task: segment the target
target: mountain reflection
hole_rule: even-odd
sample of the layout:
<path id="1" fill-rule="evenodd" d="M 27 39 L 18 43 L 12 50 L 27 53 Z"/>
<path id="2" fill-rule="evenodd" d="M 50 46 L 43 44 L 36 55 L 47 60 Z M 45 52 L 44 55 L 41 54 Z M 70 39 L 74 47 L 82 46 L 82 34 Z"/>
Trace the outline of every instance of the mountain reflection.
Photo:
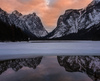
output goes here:
<path id="1" fill-rule="evenodd" d="M 100 56 L 57 56 L 58 61 L 60 65 L 60 66 L 64 67 L 66 71 L 71 72 L 81 72 L 86 74 L 94 81 L 99 81 L 100 79 Z"/>
<path id="2" fill-rule="evenodd" d="M 5 71 L 10 68 L 11 68 L 15 71 L 17 71 L 24 67 L 28 67 L 31 68 L 36 69 L 36 68 L 40 63 L 42 59 L 42 55 L 41 57 L 27 58 L 13 59 L 0 61 L 0 75 Z"/>

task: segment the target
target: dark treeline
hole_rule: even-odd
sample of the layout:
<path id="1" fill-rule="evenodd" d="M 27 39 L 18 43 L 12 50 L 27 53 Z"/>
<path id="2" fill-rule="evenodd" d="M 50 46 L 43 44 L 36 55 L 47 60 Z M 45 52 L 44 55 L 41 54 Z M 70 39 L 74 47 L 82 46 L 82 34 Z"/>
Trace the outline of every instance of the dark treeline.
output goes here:
<path id="1" fill-rule="evenodd" d="M 100 40 L 100 22 L 99 24 L 91 26 L 91 28 L 87 29 L 83 29 L 78 31 L 77 33 L 74 33 L 67 35 L 62 36 L 62 37 L 50 39 L 53 40 Z M 51 33 L 49 33 L 47 37 L 46 35 L 47 39 L 48 37 L 53 35 L 55 33 L 53 32 Z"/>
<path id="2" fill-rule="evenodd" d="M 0 41 L 27 41 L 28 40 L 28 36 L 20 29 L 21 28 L 15 27 L 15 25 L 11 25 L 10 27 L 10 25 L 5 23 L 0 20 Z"/>
<path id="3" fill-rule="evenodd" d="M 60 39 L 73 40 L 100 40 L 100 23 L 96 25 L 93 25 L 91 28 L 87 29 L 83 29 L 78 32 L 79 33 L 74 33 L 60 38 Z"/>

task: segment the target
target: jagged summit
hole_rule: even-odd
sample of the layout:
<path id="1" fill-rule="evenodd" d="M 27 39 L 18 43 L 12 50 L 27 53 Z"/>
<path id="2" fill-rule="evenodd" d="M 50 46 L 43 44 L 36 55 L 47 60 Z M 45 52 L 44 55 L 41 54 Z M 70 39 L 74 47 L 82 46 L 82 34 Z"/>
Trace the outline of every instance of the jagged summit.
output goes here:
<path id="1" fill-rule="evenodd" d="M 37 16 L 35 12 L 31 13 L 35 16 Z"/>
<path id="2" fill-rule="evenodd" d="M 16 10 L 11 13 L 19 16 L 21 16 L 23 15 Z"/>
<path id="3" fill-rule="evenodd" d="M 98 31 L 99 32 L 100 30 L 96 28 L 100 27 L 97 25 L 100 25 L 99 22 L 100 24 L 100 0 L 93 0 L 86 8 L 82 9 L 72 9 L 66 10 L 64 14 L 60 16 L 57 23 L 57 27 L 50 33 L 49 34 L 47 37 L 47 38 L 52 39 L 59 39 L 57 38 L 62 39 L 77 39 L 75 38 L 80 39 L 92 39 L 92 35 L 93 36 L 95 37 L 96 36 L 98 35 L 99 38 L 99 33 L 97 35 L 96 35 L 96 31 Z M 88 33 L 89 35 L 89 37 L 85 38 L 85 35 L 86 37 Z"/>
<path id="4" fill-rule="evenodd" d="M 94 0 L 86 7 L 88 8 L 92 6 L 93 7 L 98 6 L 96 5 L 100 5 L 100 0 Z"/>
<path id="5" fill-rule="evenodd" d="M 36 14 L 36 13 L 29 14 L 27 15 L 23 15 L 19 12 L 16 10 L 14 11 L 10 14 L 6 13 L 4 10 L 0 9 L 0 20 L 4 22 L 10 24 L 8 25 L 13 25 L 17 27 L 18 27 L 27 34 L 32 37 L 32 39 L 42 38 L 43 37 L 47 35 L 48 33 L 43 26 L 41 20 Z"/>
<path id="6" fill-rule="evenodd" d="M 1 8 L 0 9 L 0 14 L 6 14 L 8 13 Z"/>
<path id="7" fill-rule="evenodd" d="M 0 7 L 0 12 L 3 11 Z"/>
<path id="8" fill-rule="evenodd" d="M 36 13 L 29 14 L 27 15 L 23 15 L 16 10 L 11 13 L 13 14 L 9 14 L 4 11 L 1 8 L 0 11 L 0 20 L 11 25 L 15 25 L 15 26 L 20 28 L 23 31 L 29 35 L 34 38 L 34 37 L 39 38 L 43 38 L 45 37 L 47 39 L 69 39 L 73 40 L 78 39 L 82 40 L 83 39 L 88 40 L 86 39 L 90 40 L 96 38 L 95 41 L 96 39 L 100 40 L 100 0 L 93 0 L 87 7 L 80 9 L 72 9 L 66 10 L 64 14 L 60 16 L 57 23 L 57 27 L 51 32 L 48 35 L 48 33 L 45 28 L 44 28 L 40 18 L 36 15 Z"/>
<path id="9" fill-rule="evenodd" d="M 1 7 L 0 9 L 0 13 L 1 11 L 5 12 Z"/>
<path id="10" fill-rule="evenodd" d="M 96 3 L 100 2 L 100 0 L 93 0 L 93 2 L 97 2 Z"/>

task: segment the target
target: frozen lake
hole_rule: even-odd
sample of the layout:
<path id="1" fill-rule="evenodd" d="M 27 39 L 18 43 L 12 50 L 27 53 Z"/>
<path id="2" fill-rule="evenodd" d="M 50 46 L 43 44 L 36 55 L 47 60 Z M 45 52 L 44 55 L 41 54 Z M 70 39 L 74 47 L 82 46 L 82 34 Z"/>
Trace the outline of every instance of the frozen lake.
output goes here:
<path id="1" fill-rule="evenodd" d="M 100 80 L 99 76 L 98 75 L 100 74 L 98 74 L 100 70 L 100 41 L 31 41 L 29 42 L 0 42 L 0 81 L 95 81 Z M 80 70 L 80 65 L 82 69 Z M 81 55 L 79 56 L 75 56 L 76 55 Z M 80 56 L 83 55 L 85 56 Z M 74 56 L 72 56 L 73 54 Z M 91 56 L 92 55 L 94 56 Z"/>
<path id="2" fill-rule="evenodd" d="M 26 55 L 24 54 L 28 55 L 26 54 L 31 55 L 100 55 L 100 41 L 50 41 L 52 42 L 48 41 L 31 41 L 29 42 L 0 42 L 0 55 L 15 55 L 22 54 Z"/>

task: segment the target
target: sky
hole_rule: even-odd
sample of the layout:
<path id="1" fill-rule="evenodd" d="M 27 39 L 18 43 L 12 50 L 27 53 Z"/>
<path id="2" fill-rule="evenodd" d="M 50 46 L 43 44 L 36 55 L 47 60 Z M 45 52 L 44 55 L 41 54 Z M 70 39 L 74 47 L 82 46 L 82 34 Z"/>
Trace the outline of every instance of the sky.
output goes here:
<path id="1" fill-rule="evenodd" d="M 0 0 L 0 8 L 1 8 L 9 13 L 10 13 L 15 10 L 19 10 L 18 11 L 25 15 L 31 13 L 35 12 L 40 17 L 42 22 L 44 26 L 48 31 L 52 31 L 57 25 L 57 21 L 60 15 L 64 14 L 65 10 L 70 9 L 78 9 L 86 7 L 92 0 Z"/>

